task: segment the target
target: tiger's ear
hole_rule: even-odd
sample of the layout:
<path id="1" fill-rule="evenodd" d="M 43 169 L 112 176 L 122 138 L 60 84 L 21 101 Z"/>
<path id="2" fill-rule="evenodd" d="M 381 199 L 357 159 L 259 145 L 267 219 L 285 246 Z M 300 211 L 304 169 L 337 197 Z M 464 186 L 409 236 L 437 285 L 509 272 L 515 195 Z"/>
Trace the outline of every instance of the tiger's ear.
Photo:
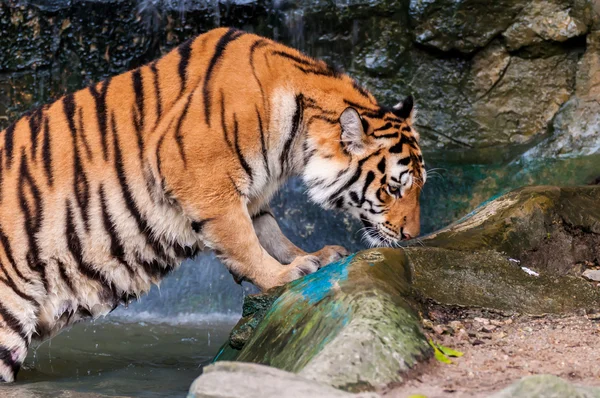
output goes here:
<path id="1" fill-rule="evenodd" d="M 414 115 L 413 109 L 414 107 L 414 102 L 411 94 L 402 101 L 397 104 L 392 108 L 392 112 L 398 117 L 405 119 L 411 119 Z"/>
<path id="2" fill-rule="evenodd" d="M 347 107 L 342 113 L 339 119 L 342 131 L 341 136 L 341 140 L 342 144 L 347 151 L 353 154 L 359 154 L 363 152 L 366 146 L 364 138 L 364 132 L 362 120 L 358 112 L 353 107 Z"/>

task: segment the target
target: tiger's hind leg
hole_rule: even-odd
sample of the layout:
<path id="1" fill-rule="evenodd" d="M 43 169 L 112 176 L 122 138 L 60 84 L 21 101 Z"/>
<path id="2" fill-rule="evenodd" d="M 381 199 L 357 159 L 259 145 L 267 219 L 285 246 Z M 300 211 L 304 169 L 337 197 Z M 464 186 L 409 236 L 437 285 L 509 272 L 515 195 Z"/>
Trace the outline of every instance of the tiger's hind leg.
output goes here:
<path id="1" fill-rule="evenodd" d="M 10 327 L 11 325 L 5 319 L 0 325 L 0 382 L 11 382 L 15 381 L 17 374 L 27 355 L 28 345 L 24 336 L 18 334 Z"/>
<path id="2" fill-rule="evenodd" d="M 318 258 L 319 262 L 319 267 L 323 267 L 348 255 L 349 253 L 343 246 L 328 245 L 317 251 L 312 253 L 308 253 L 294 245 L 283 233 L 280 229 L 273 213 L 267 208 L 258 213 L 252 218 L 255 231 L 262 246 L 272 256 L 280 262 L 284 264 L 290 264 L 298 257 L 310 255 Z"/>

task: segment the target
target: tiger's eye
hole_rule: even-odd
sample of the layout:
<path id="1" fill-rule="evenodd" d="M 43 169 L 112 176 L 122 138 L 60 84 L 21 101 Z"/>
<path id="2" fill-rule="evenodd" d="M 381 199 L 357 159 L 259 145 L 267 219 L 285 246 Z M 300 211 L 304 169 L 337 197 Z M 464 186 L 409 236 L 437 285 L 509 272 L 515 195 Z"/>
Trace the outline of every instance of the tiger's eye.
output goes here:
<path id="1" fill-rule="evenodd" d="M 397 196 L 399 189 L 396 187 L 392 186 L 388 186 L 388 192 L 392 195 Z"/>

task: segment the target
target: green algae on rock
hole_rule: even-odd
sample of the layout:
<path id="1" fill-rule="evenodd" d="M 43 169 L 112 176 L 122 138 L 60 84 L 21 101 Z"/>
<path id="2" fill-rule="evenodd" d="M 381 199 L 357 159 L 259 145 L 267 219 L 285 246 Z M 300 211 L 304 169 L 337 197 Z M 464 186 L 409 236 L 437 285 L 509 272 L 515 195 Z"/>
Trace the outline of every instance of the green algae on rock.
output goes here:
<path id="1" fill-rule="evenodd" d="M 432 351 L 420 329 L 418 318 L 406 297 L 410 296 L 406 258 L 393 249 L 379 249 L 361 252 L 324 268 L 318 272 L 291 283 L 274 294 L 279 295 L 266 313 L 256 312 L 260 319 L 251 336 L 237 353 L 230 343 L 225 345 L 215 360 L 234 359 L 238 361 L 260 363 L 296 373 L 302 376 L 348 390 L 372 389 L 403 380 L 403 374 L 420 361 L 431 356 Z M 234 330 L 232 335 L 237 337 L 239 346 L 240 329 L 245 328 L 252 320 L 244 319 Z"/>

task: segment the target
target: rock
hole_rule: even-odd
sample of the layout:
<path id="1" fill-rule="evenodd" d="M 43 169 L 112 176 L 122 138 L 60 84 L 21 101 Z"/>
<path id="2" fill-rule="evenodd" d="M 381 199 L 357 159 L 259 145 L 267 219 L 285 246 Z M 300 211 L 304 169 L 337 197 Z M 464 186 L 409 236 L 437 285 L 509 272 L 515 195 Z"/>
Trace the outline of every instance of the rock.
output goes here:
<path id="1" fill-rule="evenodd" d="M 409 11 L 411 22 L 414 27 L 415 40 L 419 43 L 439 49 L 443 51 L 457 50 L 465 53 L 469 53 L 488 44 L 494 37 L 506 29 L 526 3 L 518 0 L 501 0 L 490 3 L 483 3 L 476 0 L 411 0 Z"/>
<path id="2" fill-rule="evenodd" d="M 571 187 L 530 187 L 516 190 L 484 205 L 468 217 L 403 249 L 379 248 L 357 253 L 292 283 L 248 301 L 242 319 L 215 360 L 232 360 L 264 364 L 295 373 L 301 376 L 347 390 L 380 388 L 402 380 L 407 370 L 431 355 L 431 349 L 421 331 L 415 310 L 429 314 L 429 318 L 438 323 L 442 317 L 422 305 L 430 300 L 441 305 L 476 307 L 498 311 L 533 315 L 549 313 L 570 313 L 597 308 L 600 304 L 600 290 L 569 271 L 574 265 L 569 249 L 584 243 L 599 250 L 588 252 L 588 261 L 597 262 L 600 255 L 600 186 Z M 475 318 L 475 322 L 482 325 L 483 334 L 474 334 L 472 344 L 483 344 L 482 339 L 490 339 L 497 326 L 486 318 Z M 522 263 L 544 270 L 537 278 L 520 271 Z M 430 321 L 423 323 L 439 334 L 446 332 L 444 328 Z M 556 245 L 562 247 L 560 256 L 556 256 Z M 564 242 L 570 242 L 572 246 L 563 248 Z M 255 325 L 248 333 L 247 325 Z"/>
<path id="3" fill-rule="evenodd" d="M 288 285 L 275 293 L 278 297 L 258 324 L 250 338 L 238 352 L 227 342 L 215 360 L 228 359 L 265 364 L 296 373 L 304 377 L 348 390 L 383 387 L 390 383 L 402 381 L 405 373 L 419 361 L 432 356 L 432 350 L 420 329 L 420 322 L 414 311 L 407 278 L 406 259 L 398 256 L 399 252 L 387 249 L 364 251 L 322 269 L 318 272 Z M 247 318 L 242 324 L 248 324 Z"/>
<path id="4" fill-rule="evenodd" d="M 558 377 L 551 375 L 535 375 L 525 377 L 498 393 L 494 394 L 491 398 L 560 398 L 564 397 L 581 398 L 596 398 L 600 397 L 600 389 L 591 387 L 578 386 L 570 383 Z"/>
<path id="5" fill-rule="evenodd" d="M 600 186 L 571 188 L 545 187 L 531 187 L 519 189 L 487 203 L 465 218 L 450 226 L 419 240 L 424 246 L 412 246 L 404 250 L 410 258 L 413 288 L 423 296 L 448 305 L 482 306 L 499 310 L 521 312 L 532 314 L 571 312 L 581 309 L 595 308 L 600 301 L 600 291 L 571 270 L 575 267 L 574 250 L 580 243 L 595 248 L 586 260 L 596 263 L 600 260 Z M 520 270 L 521 265 L 543 270 L 538 277 L 530 276 Z M 519 259 L 521 264 L 516 264 L 508 259 Z M 556 255 L 559 247 L 562 256 Z"/>
<path id="6" fill-rule="evenodd" d="M 596 31 L 589 34 L 587 38 L 587 50 L 578 65 L 575 95 L 568 100 L 556 115 L 553 124 L 554 135 L 527 153 L 526 157 L 573 157 L 590 155 L 600 152 L 600 31 Z"/>
<path id="7" fill-rule="evenodd" d="M 591 20 L 591 10 L 588 10 L 590 3 L 583 1 L 547 0 L 536 0 L 527 3 L 512 25 L 502 33 L 508 49 L 513 51 L 525 46 L 539 43 L 543 41 L 550 41 L 563 42 L 567 40 L 587 33 Z"/>
<path id="8" fill-rule="evenodd" d="M 600 282 L 600 270 L 587 270 L 583 272 L 583 277 L 593 281 L 597 281 Z"/>
<path id="9" fill-rule="evenodd" d="M 526 144 L 546 134 L 548 125 L 552 120 L 562 104 L 569 99 L 574 85 L 577 57 L 575 53 L 561 54 L 545 58 L 527 59 L 512 55 L 508 61 L 500 56 L 498 68 L 506 65 L 498 79 L 487 92 L 474 100 L 470 114 L 480 124 L 479 138 L 474 135 L 469 138 L 469 142 L 478 146 L 495 146 L 503 144 Z"/>
<path id="10" fill-rule="evenodd" d="M 285 390 L 285 396 L 303 398 L 323 397 L 328 398 L 376 398 L 380 395 L 373 393 L 353 394 L 338 390 L 328 385 L 310 380 L 288 372 L 262 365 L 233 362 L 219 362 L 205 368 L 202 375 L 195 380 L 189 390 L 188 398 L 279 398 Z"/>
<path id="11" fill-rule="evenodd" d="M 481 332 L 482 331 L 486 333 L 492 333 L 497 327 L 494 325 L 485 325 L 481 328 Z"/>

